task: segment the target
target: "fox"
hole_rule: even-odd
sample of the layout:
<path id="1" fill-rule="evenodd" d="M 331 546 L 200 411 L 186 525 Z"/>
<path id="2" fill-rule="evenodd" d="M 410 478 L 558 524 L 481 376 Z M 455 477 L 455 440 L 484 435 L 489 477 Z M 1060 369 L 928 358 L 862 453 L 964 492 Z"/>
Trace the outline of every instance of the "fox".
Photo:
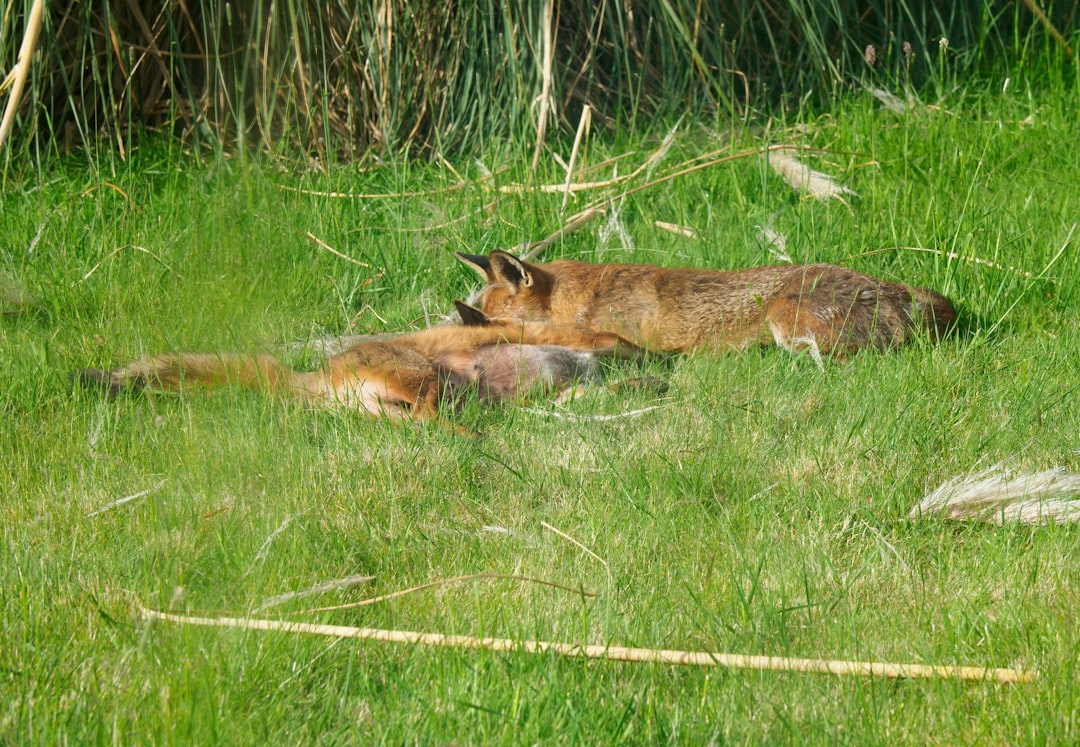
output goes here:
<path id="1" fill-rule="evenodd" d="M 926 332 L 940 340 L 956 326 L 957 314 L 950 300 L 936 291 L 882 280 L 831 264 L 765 266 L 729 271 L 628 264 L 595 264 L 565 259 L 535 265 L 499 249 L 485 256 L 457 252 L 457 257 L 481 276 L 485 283 L 477 303 L 483 313 L 500 318 L 577 325 L 618 335 L 643 348 L 660 353 L 680 353 L 700 349 L 739 351 L 753 345 L 776 344 L 794 353 L 808 352 L 820 367 L 825 356 L 842 360 L 865 348 L 884 350 L 899 346 Z"/>
<path id="2" fill-rule="evenodd" d="M 455 304 L 463 323 L 437 326 L 395 337 L 368 340 L 328 358 L 322 367 L 312 372 L 295 372 L 267 354 L 215 353 L 169 353 L 141 359 L 113 369 L 83 369 L 73 376 L 82 385 L 115 396 L 126 390 L 176 392 L 191 384 L 211 388 L 231 385 L 272 393 L 311 404 L 354 409 L 367 415 L 394 420 L 433 420 L 445 406 L 458 407 L 469 392 L 474 392 L 481 403 L 496 404 L 535 393 L 554 394 L 573 385 L 597 380 L 601 374 L 599 358 L 635 359 L 645 351 L 614 333 L 598 332 L 578 324 L 549 324 L 492 318 L 458 300 Z"/>

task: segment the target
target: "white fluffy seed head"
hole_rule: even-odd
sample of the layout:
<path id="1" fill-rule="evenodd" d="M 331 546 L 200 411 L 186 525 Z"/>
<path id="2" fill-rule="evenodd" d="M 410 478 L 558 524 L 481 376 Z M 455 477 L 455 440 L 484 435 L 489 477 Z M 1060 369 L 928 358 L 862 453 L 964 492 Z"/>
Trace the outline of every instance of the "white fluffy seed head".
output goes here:
<path id="1" fill-rule="evenodd" d="M 908 513 L 910 519 L 929 518 L 978 521 L 994 523 L 1016 523 L 1030 525 L 1053 522 L 1064 523 L 1080 521 L 1080 476 L 1059 467 L 1039 472 L 1014 474 L 1005 468 L 997 466 L 984 471 L 950 479 L 928 495 Z"/>
<path id="2" fill-rule="evenodd" d="M 819 200 L 837 199 L 843 201 L 843 196 L 848 194 L 858 196 L 856 192 L 838 183 L 828 175 L 812 169 L 784 150 L 774 148 L 767 155 L 769 166 L 786 181 L 794 190 Z"/>

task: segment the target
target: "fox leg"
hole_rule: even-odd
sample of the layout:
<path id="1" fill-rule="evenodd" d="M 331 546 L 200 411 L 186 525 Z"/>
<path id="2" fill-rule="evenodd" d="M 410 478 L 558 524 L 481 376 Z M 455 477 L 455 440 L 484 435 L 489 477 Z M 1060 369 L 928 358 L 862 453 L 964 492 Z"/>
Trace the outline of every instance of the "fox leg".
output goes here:
<path id="1" fill-rule="evenodd" d="M 525 322 L 489 317 L 484 312 L 456 299 L 455 305 L 464 326 L 470 328 L 486 328 L 490 335 L 490 344 L 506 342 L 519 346 L 536 346 L 559 347 L 574 351 L 614 357 L 628 360 L 641 358 L 647 351 L 615 333 L 594 330 L 582 324 L 547 322 Z M 488 258 L 458 254 L 467 261 Z"/>
<path id="2" fill-rule="evenodd" d="M 906 306 L 897 290 L 903 286 L 889 284 L 837 267 L 819 267 L 798 275 L 781 287 L 775 299 L 766 310 L 766 322 L 776 343 L 792 352 L 808 352 L 818 365 L 822 367 L 824 355 L 840 359 L 864 347 L 884 348 L 902 342 L 911 325 L 911 296 L 907 295 Z"/>
<path id="3" fill-rule="evenodd" d="M 645 355 L 644 349 L 616 334 L 608 332 L 594 331 L 581 325 L 563 324 L 526 323 L 523 328 L 520 337 L 510 337 L 508 341 L 522 345 L 553 346 L 626 360 L 638 359 Z"/>
<path id="4" fill-rule="evenodd" d="M 909 340 L 918 327 L 942 335 L 955 320 L 955 313 L 947 300 L 939 294 L 917 290 L 901 284 L 882 281 L 841 268 L 826 266 L 795 277 L 782 288 L 766 311 L 766 320 L 775 341 L 792 352 L 807 350 L 820 366 L 824 354 L 841 359 L 863 348 L 882 350 L 895 347 Z"/>
<path id="5" fill-rule="evenodd" d="M 819 367 L 823 366 L 823 355 L 831 353 L 835 339 L 835 329 L 830 325 L 817 318 L 801 305 L 797 299 L 781 298 L 771 304 L 766 314 L 767 323 L 776 344 L 794 353 L 807 352 Z"/>

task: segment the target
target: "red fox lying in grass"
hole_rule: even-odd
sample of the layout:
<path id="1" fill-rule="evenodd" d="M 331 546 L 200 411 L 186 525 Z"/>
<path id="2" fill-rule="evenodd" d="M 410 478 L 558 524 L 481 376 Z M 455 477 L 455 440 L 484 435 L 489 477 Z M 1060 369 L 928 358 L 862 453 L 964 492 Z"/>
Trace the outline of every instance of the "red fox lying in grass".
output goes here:
<path id="1" fill-rule="evenodd" d="M 475 391 L 482 402 L 498 402 L 523 396 L 531 391 L 557 392 L 579 381 L 596 378 L 599 370 L 596 355 L 632 359 L 644 351 L 614 334 L 594 331 L 577 324 L 551 324 L 492 319 L 465 304 L 455 302 L 464 324 L 435 327 L 393 338 L 365 342 L 329 358 L 321 369 L 307 373 L 293 371 L 267 355 L 175 353 L 142 359 L 112 370 L 86 369 L 75 375 L 88 388 L 103 388 L 113 395 L 130 388 L 178 392 L 183 385 L 223 386 L 234 385 L 272 392 L 311 403 L 355 408 L 374 416 L 395 419 L 432 419 L 442 403 L 458 404 L 468 391 Z"/>
<path id="2" fill-rule="evenodd" d="M 459 258 L 479 273 L 488 284 L 481 292 L 483 313 L 502 318 L 580 325 L 613 333 L 654 351 L 679 352 L 700 348 L 741 350 L 751 345 L 773 342 L 791 351 L 808 351 L 820 365 L 823 355 L 842 358 L 862 348 L 887 349 L 911 340 L 920 329 L 941 337 L 955 324 L 956 314 L 949 300 L 935 291 L 888 282 L 829 264 L 770 266 L 733 271 L 665 268 L 641 265 L 593 264 L 565 259 L 539 265 L 525 262 L 505 252 L 495 250 L 489 256 L 458 254 Z"/>

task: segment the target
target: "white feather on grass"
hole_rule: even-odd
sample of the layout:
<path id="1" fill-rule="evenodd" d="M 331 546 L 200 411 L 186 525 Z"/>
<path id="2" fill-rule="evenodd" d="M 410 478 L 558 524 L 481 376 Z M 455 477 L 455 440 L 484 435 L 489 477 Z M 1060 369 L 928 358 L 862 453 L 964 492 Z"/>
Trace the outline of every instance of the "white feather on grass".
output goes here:
<path id="1" fill-rule="evenodd" d="M 997 466 L 984 471 L 951 479 L 926 496 L 909 514 L 910 519 L 937 519 L 978 521 L 1001 524 L 1014 523 L 1029 525 L 1048 523 L 1067 523 L 1080 521 L 1080 475 L 1059 467 L 1041 472 L 1014 474 L 1008 469 Z"/>
<path id="2" fill-rule="evenodd" d="M 791 264 L 793 260 L 787 252 L 787 240 L 784 234 L 774 230 L 769 224 L 764 226 L 755 226 L 757 241 L 776 259 L 787 264 Z"/>
<path id="3" fill-rule="evenodd" d="M 617 202 L 612 199 L 608 213 L 608 221 L 598 230 L 598 236 L 601 249 L 620 248 L 632 253 L 637 247 L 620 214 L 623 206 L 623 200 L 621 197 Z"/>
<path id="4" fill-rule="evenodd" d="M 919 103 L 918 99 L 909 91 L 907 94 L 907 100 L 905 101 L 890 91 L 883 89 L 871 87 L 867 89 L 869 93 L 883 104 L 884 108 L 897 114 L 902 115 L 918 107 Z"/>
<path id="5" fill-rule="evenodd" d="M 40 301 L 26 290 L 25 286 L 15 278 L 0 270 L 0 314 L 13 314 L 23 309 L 32 308 L 40 308 Z"/>
<path id="6" fill-rule="evenodd" d="M 847 194 L 859 196 L 854 190 L 839 184 L 829 175 L 814 170 L 783 149 L 770 149 L 767 154 L 767 159 L 771 168 L 784 179 L 795 190 L 821 201 L 836 199 L 846 205 L 843 195 Z"/>
<path id="7" fill-rule="evenodd" d="M 320 582 L 304 590 L 286 592 L 267 598 L 251 611 L 253 615 L 275 606 L 280 605 L 292 600 L 323 593 L 328 591 L 337 590 L 374 580 L 374 576 L 354 574 L 347 577 Z"/>

